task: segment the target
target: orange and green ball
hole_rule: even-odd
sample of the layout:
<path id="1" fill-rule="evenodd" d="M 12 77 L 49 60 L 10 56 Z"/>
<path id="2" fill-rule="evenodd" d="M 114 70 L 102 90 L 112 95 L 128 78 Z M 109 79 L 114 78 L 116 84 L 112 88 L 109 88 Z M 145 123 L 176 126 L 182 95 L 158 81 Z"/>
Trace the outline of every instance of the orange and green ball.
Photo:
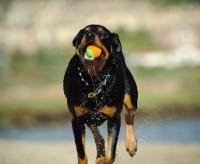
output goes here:
<path id="1" fill-rule="evenodd" d="M 88 46 L 87 46 L 86 50 L 86 54 L 88 58 L 93 59 L 94 59 L 98 58 L 101 54 L 101 52 L 102 50 L 98 47 L 94 45 L 90 45 Z"/>

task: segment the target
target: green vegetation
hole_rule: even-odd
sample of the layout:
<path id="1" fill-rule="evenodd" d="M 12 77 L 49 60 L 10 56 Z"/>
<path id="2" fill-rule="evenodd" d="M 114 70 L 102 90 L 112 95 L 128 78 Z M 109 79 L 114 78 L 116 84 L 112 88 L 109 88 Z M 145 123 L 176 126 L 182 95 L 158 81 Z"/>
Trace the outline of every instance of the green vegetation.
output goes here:
<path id="1" fill-rule="evenodd" d="M 162 106 L 171 107 L 175 105 L 184 107 L 188 107 L 188 110 L 192 110 L 189 107 L 200 106 L 199 96 L 200 90 L 199 83 L 200 85 L 200 78 L 198 75 L 199 70 L 200 72 L 200 67 L 191 68 L 187 67 L 183 67 L 185 68 L 179 68 L 170 70 L 165 68 L 156 68 L 152 69 L 142 68 L 134 68 L 132 71 L 135 77 L 138 82 L 138 84 L 139 92 L 141 88 L 139 103 L 141 107 L 147 108 L 151 108 L 154 106 Z"/>
<path id="2" fill-rule="evenodd" d="M 69 116 L 62 88 L 62 84 L 63 76 L 69 60 L 73 53 L 73 49 L 68 52 L 60 50 L 50 50 L 40 49 L 36 55 L 26 56 L 19 53 L 20 51 L 16 52 L 16 55 L 10 56 L 6 56 L 8 62 L 9 60 L 9 71 L 5 72 L 0 71 L 0 127 L 2 120 L 8 124 L 20 125 L 26 124 L 35 124 L 31 120 L 36 120 L 45 118 L 51 121 L 58 120 L 64 116 Z M 196 111 L 200 106 L 199 96 L 200 90 L 200 75 L 199 77 L 200 67 L 196 67 L 192 68 L 188 67 L 171 70 L 164 68 L 154 68 L 152 69 L 140 67 L 130 68 L 135 78 L 138 85 L 139 95 L 139 112 L 149 111 L 147 113 L 151 114 L 155 112 L 155 110 L 169 111 L 169 109 L 177 111 L 183 111 L 183 110 L 192 115 L 196 115 Z M 29 123 L 26 122 L 28 119 Z"/>
<path id="3" fill-rule="evenodd" d="M 52 118 L 58 114 L 65 112 L 67 112 L 66 101 L 62 89 L 62 83 L 64 74 L 69 61 L 73 54 L 74 50 L 70 48 L 66 49 L 69 51 L 64 50 L 52 49 L 47 49 L 41 48 L 36 54 L 32 55 L 25 55 L 19 50 L 14 54 L 5 56 L 4 60 L 6 67 L 1 67 L 0 70 L 0 124 L 1 127 L 2 120 L 6 120 L 7 124 L 19 124 L 24 119 L 28 117 L 34 117 L 38 117 L 41 115 L 53 115 Z"/>
<path id="4" fill-rule="evenodd" d="M 5 124 L 12 125 L 21 125 L 25 124 L 36 125 L 34 120 L 38 121 L 38 119 L 42 122 L 49 119 L 49 121 L 60 120 L 60 118 L 67 120 L 66 118 L 69 114 L 66 104 L 66 100 L 63 93 L 62 84 L 64 74 L 69 61 L 75 51 L 73 47 L 66 48 L 41 48 L 34 54 L 24 54 L 22 51 L 18 50 L 13 54 L 9 54 L 5 56 L 1 56 L 0 69 L 0 127 Z M 138 85 L 139 95 L 139 112 L 147 111 L 147 114 L 153 114 L 157 109 L 170 113 L 185 111 L 193 116 L 196 114 L 200 106 L 199 96 L 200 90 L 200 75 L 199 77 L 200 67 L 185 67 L 172 70 L 164 68 L 154 68 L 152 69 L 140 67 L 130 68 L 135 78 Z M 127 33 L 122 28 L 117 31 L 123 46 L 124 54 L 133 51 L 156 50 L 163 49 L 164 45 L 159 45 L 151 36 L 148 31 L 142 30 L 132 33 Z"/>
<path id="5" fill-rule="evenodd" d="M 155 40 L 153 38 L 149 32 L 147 30 L 141 29 L 138 31 L 132 32 L 128 32 L 126 31 L 122 28 L 121 28 L 115 32 L 119 35 L 119 36 L 124 50 L 129 51 L 142 51 L 155 50 L 159 50 L 164 48 L 164 46 L 159 43 Z"/>
<path id="6" fill-rule="evenodd" d="M 46 49 L 42 48 L 38 50 L 38 52 L 34 55 L 26 55 L 19 51 L 19 50 L 14 54 L 9 55 L 5 57 L 4 61 L 5 63 L 6 61 L 7 65 L 6 71 L 4 68 L 0 68 L 0 79 L 1 77 L 0 85 L 0 89 L 10 88 L 10 85 L 22 85 L 27 84 L 34 85 L 51 84 L 56 83 L 62 81 L 62 77 L 60 75 L 61 71 L 63 73 L 65 70 L 69 61 L 75 51 L 70 48 L 68 48 L 69 51 L 64 50 L 52 49 Z"/>
<path id="7" fill-rule="evenodd" d="M 149 1 L 153 3 L 154 4 L 160 5 L 163 6 L 169 6 L 176 5 L 191 4 L 200 4 L 200 0 L 147 0 L 145 1 Z"/>

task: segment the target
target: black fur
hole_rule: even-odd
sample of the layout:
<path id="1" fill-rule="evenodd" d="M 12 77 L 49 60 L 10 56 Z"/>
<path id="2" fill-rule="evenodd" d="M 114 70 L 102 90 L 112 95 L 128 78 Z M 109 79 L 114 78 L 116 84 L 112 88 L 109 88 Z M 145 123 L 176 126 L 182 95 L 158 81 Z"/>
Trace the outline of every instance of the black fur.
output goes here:
<path id="1" fill-rule="evenodd" d="M 81 159 L 84 159 L 85 155 L 83 144 L 80 138 L 85 134 L 85 128 L 84 124 L 97 128 L 99 126 L 106 120 L 108 120 L 108 125 L 109 129 L 108 133 L 112 134 L 113 139 L 112 148 L 112 159 L 115 155 L 117 141 L 121 123 L 120 116 L 123 106 L 124 95 L 126 94 L 130 95 L 133 106 L 137 109 L 137 99 L 138 95 L 136 83 L 126 65 L 122 51 L 122 47 L 118 36 L 116 33 L 112 33 L 104 27 L 99 25 L 90 25 L 79 31 L 79 32 L 75 37 L 72 43 L 77 49 L 81 42 L 84 36 L 85 36 L 87 42 L 91 44 L 94 40 L 94 37 L 97 37 L 100 41 L 106 48 L 109 54 L 109 55 L 102 69 L 97 71 L 97 75 L 89 74 L 85 69 L 83 65 L 84 60 L 82 60 L 78 54 L 75 54 L 70 61 L 67 68 L 64 78 L 63 85 L 68 107 L 72 115 L 72 123 L 75 140 L 76 145 L 78 154 Z M 116 107 L 116 111 L 112 117 L 106 114 L 98 111 L 99 109 L 106 106 L 111 107 Z M 75 106 L 78 106 L 88 110 L 88 112 L 84 112 L 78 117 L 74 109 Z M 105 156 L 105 152 L 102 150 L 104 146 L 101 149 L 102 154 L 98 153 L 97 158 L 101 156 Z M 92 93 L 93 91 L 96 95 L 92 98 L 88 98 L 88 94 Z M 86 60 L 84 64 L 91 64 L 91 67 L 96 64 Z M 103 29 L 103 33 L 98 31 L 99 28 Z"/>

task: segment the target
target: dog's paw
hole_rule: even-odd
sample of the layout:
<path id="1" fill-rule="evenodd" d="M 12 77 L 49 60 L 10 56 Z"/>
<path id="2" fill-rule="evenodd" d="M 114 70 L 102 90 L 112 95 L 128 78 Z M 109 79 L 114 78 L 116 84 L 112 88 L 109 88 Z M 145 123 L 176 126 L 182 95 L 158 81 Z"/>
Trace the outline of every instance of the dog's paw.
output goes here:
<path id="1" fill-rule="evenodd" d="M 104 157 L 101 157 L 99 158 L 96 159 L 96 164 L 104 164 Z"/>
<path id="2" fill-rule="evenodd" d="M 126 149 L 130 156 L 132 157 L 136 154 L 137 150 L 137 140 L 132 138 L 133 139 L 128 138 L 130 139 L 126 139 Z"/>

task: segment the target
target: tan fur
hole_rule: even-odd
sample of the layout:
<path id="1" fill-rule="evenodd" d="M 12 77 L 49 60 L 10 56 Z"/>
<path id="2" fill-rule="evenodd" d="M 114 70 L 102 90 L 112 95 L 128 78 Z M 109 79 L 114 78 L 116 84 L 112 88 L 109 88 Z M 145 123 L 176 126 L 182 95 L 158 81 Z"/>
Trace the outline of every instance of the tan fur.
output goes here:
<path id="1" fill-rule="evenodd" d="M 96 164 L 105 164 L 104 161 L 104 157 L 101 157 L 96 159 Z"/>
<path id="2" fill-rule="evenodd" d="M 124 100 L 124 104 L 129 111 L 129 109 L 132 110 L 133 108 L 133 104 L 132 106 L 130 95 L 126 94 L 125 93 Z"/>
<path id="3" fill-rule="evenodd" d="M 87 27 L 83 30 L 85 30 L 85 32 L 89 31 L 89 29 L 91 28 Z"/>
<path id="4" fill-rule="evenodd" d="M 88 164 L 88 160 L 86 154 L 84 159 L 81 159 L 78 155 L 78 164 Z"/>
<path id="5" fill-rule="evenodd" d="M 124 104 L 126 108 L 127 112 L 126 116 L 125 114 L 125 118 L 126 126 L 125 124 L 126 130 L 126 138 L 125 136 L 126 144 L 126 148 L 130 156 L 132 156 L 136 154 L 137 148 L 137 141 L 134 130 L 134 114 L 135 110 L 131 102 L 131 99 L 129 95 L 127 94 L 125 94 L 124 99 Z"/>
<path id="6" fill-rule="evenodd" d="M 77 117 L 81 116 L 82 114 L 88 112 L 88 110 L 82 107 L 78 106 L 74 106 L 74 109 Z"/>
<path id="7" fill-rule="evenodd" d="M 99 31 L 100 32 L 104 31 L 103 30 L 100 26 Z"/>
<path id="8" fill-rule="evenodd" d="M 107 145 L 107 150 L 106 155 L 104 159 L 104 163 L 107 164 L 113 164 L 113 162 L 115 161 L 115 157 L 114 159 L 111 159 L 111 150 L 112 142 L 113 138 L 112 140 L 112 135 L 110 134 L 108 134 Z"/>
<path id="9" fill-rule="evenodd" d="M 102 106 L 98 112 L 101 112 L 111 117 L 113 117 L 116 111 L 116 107 L 112 107 L 104 106 L 103 108 Z"/>
<path id="10" fill-rule="evenodd" d="M 101 70 L 104 66 L 107 59 L 109 55 L 109 53 L 106 48 L 101 42 L 97 36 L 95 36 L 94 41 L 94 42 L 96 45 L 97 46 L 102 49 L 102 50 L 104 54 L 103 59 L 97 63 L 94 64 L 94 65 L 86 63 L 85 62 L 81 60 L 82 63 L 85 71 L 91 75 L 97 76 L 97 72 L 101 71 Z M 85 36 L 84 36 L 81 41 L 81 42 L 77 48 L 76 50 L 76 54 L 78 54 L 80 58 L 82 54 L 79 52 L 87 46 L 86 44 L 87 44 Z"/>

